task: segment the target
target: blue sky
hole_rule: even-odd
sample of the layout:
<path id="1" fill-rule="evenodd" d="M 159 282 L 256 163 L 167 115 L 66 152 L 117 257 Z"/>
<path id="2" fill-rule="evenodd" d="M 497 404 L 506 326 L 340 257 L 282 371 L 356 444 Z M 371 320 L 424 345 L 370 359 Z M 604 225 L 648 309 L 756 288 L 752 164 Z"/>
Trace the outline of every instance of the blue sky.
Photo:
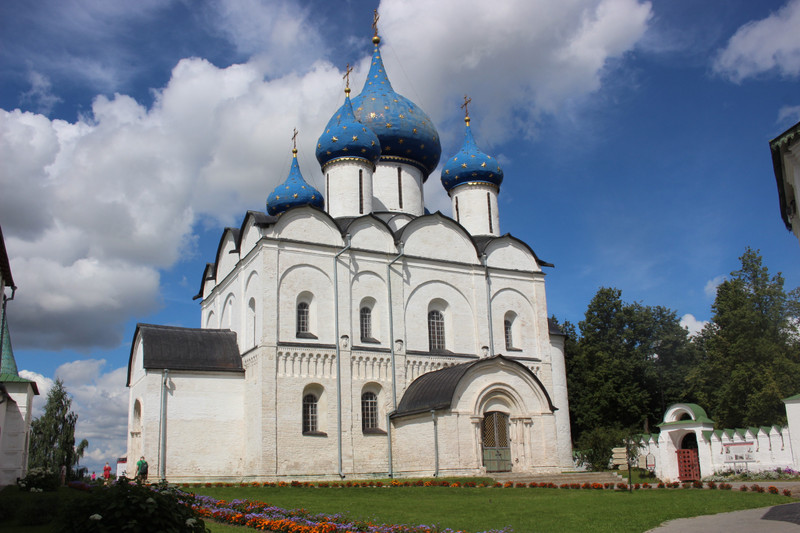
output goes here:
<path id="1" fill-rule="evenodd" d="M 345 64 L 355 65 L 351 85 L 360 91 L 370 50 L 372 10 L 379 7 L 384 62 L 395 89 L 421 106 L 435 121 L 443 143 L 443 158 L 457 151 L 463 138 L 462 95 L 470 94 L 473 131 L 480 148 L 497 157 L 506 173 L 500 196 L 500 229 L 522 239 L 555 268 L 546 270 L 548 310 L 559 318 L 578 322 L 599 286 L 617 286 L 626 300 L 670 307 L 693 329 L 710 317 L 715 285 L 735 268 L 746 245 L 760 250 L 770 271 L 784 273 L 787 289 L 800 285 L 800 245 L 781 222 L 768 141 L 800 120 L 800 0 L 761 1 L 613 0 L 474 2 L 409 0 L 332 2 L 147 0 L 133 4 L 100 1 L 0 2 L 0 217 L 18 293 L 7 309 L 18 366 L 45 388 L 57 375 L 64 379 L 79 415 L 78 437 L 91 441 L 85 464 L 94 469 L 124 453 L 127 394 L 124 371 L 136 322 L 199 326 L 199 307 L 194 300 L 205 263 L 213 260 L 223 226 L 238 226 L 247 209 L 263 210 L 267 195 L 289 172 L 292 128 L 298 128 L 301 169 L 306 179 L 322 188 L 312 149 L 327 120 L 342 102 Z M 450 205 L 436 171 L 426 183 L 426 206 L 450 215 Z"/>

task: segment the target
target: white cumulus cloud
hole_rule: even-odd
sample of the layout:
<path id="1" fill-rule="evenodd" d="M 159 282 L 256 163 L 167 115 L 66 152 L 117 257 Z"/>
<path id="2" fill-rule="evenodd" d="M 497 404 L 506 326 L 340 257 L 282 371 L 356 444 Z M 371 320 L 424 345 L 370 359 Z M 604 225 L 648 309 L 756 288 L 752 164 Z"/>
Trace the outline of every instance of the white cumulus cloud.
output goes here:
<path id="1" fill-rule="evenodd" d="M 707 297 L 712 298 L 716 298 L 717 287 L 726 279 L 726 275 L 718 275 L 707 282 L 704 287 L 704 292 Z"/>
<path id="2" fill-rule="evenodd" d="M 735 82 L 764 73 L 774 71 L 785 77 L 797 77 L 800 73 L 800 0 L 790 0 L 782 8 L 763 19 L 749 22 L 739 28 L 715 59 L 713 66 L 714 71 L 725 76 Z"/>
<path id="3" fill-rule="evenodd" d="M 688 330 L 691 337 L 699 333 L 708 323 L 707 321 L 698 320 L 694 315 L 690 314 L 686 314 L 681 317 L 680 321 L 680 325 L 684 328 Z"/>
<path id="4" fill-rule="evenodd" d="M 97 95 L 89 109 L 73 123 L 19 110 L 0 110 L 0 216 L 16 284 L 20 287 L 15 308 L 15 346 L 52 349 L 110 347 L 121 343 L 124 323 L 160 308 L 160 272 L 193 252 L 199 221 L 236 226 L 247 209 L 263 209 L 266 196 L 288 175 L 292 128 L 299 129 L 299 161 L 306 180 L 321 190 L 323 179 L 313 154 L 324 125 L 343 100 L 342 65 L 330 64 L 312 24 L 322 24 L 293 4 L 276 2 L 213 2 L 204 6 L 219 15 L 218 30 L 229 36 L 240 51 L 252 53 L 251 61 L 222 67 L 198 57 L 179 60 L 164 87 L 153 88 L 154 104 L 146 105 L 125 94 Z M 521 0 L 499 3 L 447 1 L 434 2 L 385 0 L 380 4 L 383 59 L 396 90 L 421 105 L 438 125 L 446 157 L 464 139 L 460 104 L 465 93 L 472 97 L 473 128 L 480 144 L 489 152 L 492 143 L 535 132 L 537 116 L 554 112 L 598 89 L 615 62 L 631 51 L 646 32 L 652 13 L 651 3 L 634 0 L 580 0 L 556 3 L 543 0 Z M 91 14 L 93 39 L 112 42 L 115 34 L 100 31 L 97 21 L 110 17 L 116 22 L 139 15 L 94 3 Z M 429 210 L 450 213 L 450 203 L 434 172 L 424 189 Z M 351 77 L 356 95 L 368 68 L 371 45 L 365 38 L 363 55 Z M 254 22 L 268 20 L 275 33 L 260 35 Z M 289 45 L 286 32 L 304 34 Z M 147 13 L 158 13 L 158 3 L 149 3 Z M 64 31 L 80 27 L 72 18 Z M 289 63 L 281 54 L 292 47 Z"/>

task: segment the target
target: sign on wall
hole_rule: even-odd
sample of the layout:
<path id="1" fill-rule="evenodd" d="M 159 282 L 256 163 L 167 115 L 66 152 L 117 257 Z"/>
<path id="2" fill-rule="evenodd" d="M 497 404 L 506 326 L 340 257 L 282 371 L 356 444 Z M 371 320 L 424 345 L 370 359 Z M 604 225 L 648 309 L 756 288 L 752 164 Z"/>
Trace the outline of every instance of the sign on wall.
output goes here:
<path id="1" fill-rule="evenodd" d="M 723 461 L 726 463 L 755 462 L 754 452 L 755 450 L 754 442 L 742 442 L 740 443 L 723 444 L 723 448 L 725 457 Z"/>

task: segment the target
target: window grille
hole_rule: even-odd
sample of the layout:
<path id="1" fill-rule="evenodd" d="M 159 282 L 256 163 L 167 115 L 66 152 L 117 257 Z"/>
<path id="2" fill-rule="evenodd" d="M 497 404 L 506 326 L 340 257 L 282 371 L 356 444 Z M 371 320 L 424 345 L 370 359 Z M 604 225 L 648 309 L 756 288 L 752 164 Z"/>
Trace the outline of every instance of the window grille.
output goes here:
<path id="1" fill-rule="evenodd" d="M 302 414 L 302 422 L 303 426 L 302 429 L 303 433 L 318 432 L 317 399 L 314 394 L 308 394 L 303 397 Z"/>
<path id="2" fill-rule="evenodd" d="M 305 302 L 300 302 L 297 306 L 297 316 L 296 333 L 309 333 L 309 304 Z"/>
<path id="3" fill-rule="evenodd" d="M 506 349 L 513 349 L 512 321 L 508 319 L 504 321 L 504 325 L 505 343 Z"/>
<path id="4" fill-rule="evenodd" d="M 491 199 L 490 193 L 487 192 L 487 202 L 488 212 L 489 232 L 493 234 L 492 210 Z"/>
<path id="5" fill-rule="evenodd" d="M 362 414 L 362 430 L 373 429 L 378 428 L 378 408 L 377 395 L 372 392 L 366 392 L 362 394 L 361 402 Z"/>
<path id="6" fill-rule="evenodd" d="M 368 307 L 362 307 L 360 311 L 360 324 L 361 340 L 364 341 L 372 338 L 371 325 L 371 309 Z"/>
<path id="7" fill-rule="evenodd" d="M 441 351 L 445 349 L 444 315 L 438 310 L 433 310 L 428 313 L 429 346 L 429 351 Z"/>

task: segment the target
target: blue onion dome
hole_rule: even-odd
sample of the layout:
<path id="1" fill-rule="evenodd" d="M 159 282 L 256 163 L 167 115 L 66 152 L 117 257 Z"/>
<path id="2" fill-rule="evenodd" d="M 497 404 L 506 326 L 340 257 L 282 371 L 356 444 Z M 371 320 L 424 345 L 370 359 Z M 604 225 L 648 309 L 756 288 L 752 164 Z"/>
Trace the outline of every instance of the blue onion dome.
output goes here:
<path id="1" fill-rule="evenodd" d="M 429 116 L 414 103 L 394 91 L 386 74 L 379 48 L 380 38 L 376 36 L 372 39 L 375 45 L 369 72 L 361 93 L 352 100 L 356 119 L 374 132 L 380 141 L 381 153 L 381 161 L 397 161 L 413 165 L 421 170 L 425 179 L 437 167 L 441 154 L 441 147 L 438 134 Z"/>
<path id="2" fill-rule="evenodd" d="M 353 159 L 363 159 L 374 165 L 379 160 L 381 153 L 380 141 L 373 131 L 356 120 L 349 95 L 350 91 L 349 87 L 345 89 L 346 96 L 344 104 L 326 125 L 324 133 L 320 136 L 316 150 L 316 157 L 323 169 L 330 162 L 344 158 Z"/>
<path id="3" fill-rule="evenodd" d="M 463 145 L 453 158 L 449 159 L 442 170 L 441 179 L 444 188 L 449 192 L 454 188 L 463 184 L 476 182 L 493 184 L 499 188 L 503 178 L 503 172 L 496 159 L 482 152 L 475 143 L 470 126 L 470 120 L 468 115 L 465 119 L 466 127 L 465 140 Z"/>
<path id="4" fill-rule="evenodd" d="M 288 176 L 285 182 L 277 186 L 268 197 L 266 205 L 268 214 L 274 216 L 278 215 L 294 207 L 308 205 L 322 209 L 324 208 L 324 201 L 322 195 L 312 186 L 305 181 L 300 171 L 297 159 L 297 148 L 293 149 L 293 158 L 291 168 Z"/>

